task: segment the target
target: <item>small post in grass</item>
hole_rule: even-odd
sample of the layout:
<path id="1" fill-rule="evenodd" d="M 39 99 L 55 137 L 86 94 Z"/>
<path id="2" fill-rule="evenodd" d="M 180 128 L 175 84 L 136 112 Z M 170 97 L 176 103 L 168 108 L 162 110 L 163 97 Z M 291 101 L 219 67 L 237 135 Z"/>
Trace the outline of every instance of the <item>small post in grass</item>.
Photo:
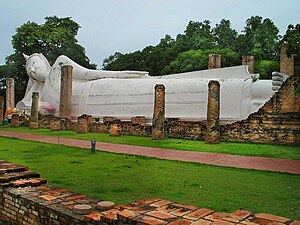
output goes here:
<path id="1" fill-rule="evenodd" d="M 91 153 L 94 154 L 95 152 L 96 141 L 93 137 L 93 139 L 91 139 Z"/>

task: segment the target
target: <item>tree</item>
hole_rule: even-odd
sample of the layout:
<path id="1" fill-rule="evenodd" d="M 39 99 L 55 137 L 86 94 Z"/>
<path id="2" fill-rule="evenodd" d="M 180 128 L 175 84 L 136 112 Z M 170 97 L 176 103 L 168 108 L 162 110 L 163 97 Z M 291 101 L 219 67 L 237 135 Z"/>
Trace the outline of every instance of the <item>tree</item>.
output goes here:
<path id="1" fill-rule="evenodd" d="M 51 64 L 53 64 L 57 57 L 62 54 L 69 57 L 81 65 L 88 68 L 96 68 L 94 64 L 90 64 L 89 60 L 85 53 L 85 49 L 80 45 L 75 37 L 77 34 L 80 27 L 78 24 L 69 17 L 63 18 L 59 18 L 55 16 L 45 18 L 45 23 L 40 25 L 34 22 L 27 22 L 16 29 L 16 33 L 12 38 L 12 45 L 14 49 L 14 53 L 6 58 L 6 69 L 2 77 L 11 77 L 15 79 L 16 91 L 16 101 L 19 101 L 23 97 L 25 90 L 28 77 L 24 68 L 25 60 L 22 55 L 22 53 L 29 55 L 36 52 L 44 54 Z"/>
<path id="2" fill-rule="evenodd" d="M 278 37 L 279 30 L 269 18 L 264 19 L 259 16 L 252 16 L 251 18 L 247 19 L 245 27 L 243 31 L 244 34 L 239 35 L 237 40 L 238 44 L 236 47 L 236 51 L 241 55 L 251 55 L 255 56 L 256 60 L 266 59 L 267 60 L 277 59 L 278 55 L 278 47 L 279 35 Z"/>
<path id="3" fill-rule="evenodd" d="M 222 55 L 221 62 L 222 67 L 224 67 L 240 65 L 241 60 L 238 54 L 238 53 L 235 52 L 229 49 L 223 49 L 221 50 L 214 49 L 210 50 L 204 50 L 206 51 L 198 50 L 190 50 L 179 54 L 178 57 L 167 66 L 166 66 L 162 72 L 162 74 L 170 74 L 177 73 L 194 71 L 199 70 L 203 70 L 208 68 L 208 55 L 211 53 L 220 54 Z"/>
<path id="4" fill-rule="evenodd" d="M 228 48 L 233 50 L 234 48 L 235 50 L 236 41 L 238 34 L 236 30 L 232 29 L 230 21 L 225 19 L 222 19 L 219 24 L 216 24 L 216 27 L 212 29 L 213 33 L 214 39 L 218 48 L 219 49 L 223 49 Z"/>
<path id="5" fill-rule="evenodd" d="M 300 24 L 298 24 L 294 25 L 290 24 L 287 29 L 286 33 L 285 34 L 280 42 L 280 44 L 285 46 L 286 47 L 288 56 L 292 55 L 293 54 L 295 58 L 295 75 L 297 75 L 297 81 L 296 94 L 297 92 L 300 96 Z"/>

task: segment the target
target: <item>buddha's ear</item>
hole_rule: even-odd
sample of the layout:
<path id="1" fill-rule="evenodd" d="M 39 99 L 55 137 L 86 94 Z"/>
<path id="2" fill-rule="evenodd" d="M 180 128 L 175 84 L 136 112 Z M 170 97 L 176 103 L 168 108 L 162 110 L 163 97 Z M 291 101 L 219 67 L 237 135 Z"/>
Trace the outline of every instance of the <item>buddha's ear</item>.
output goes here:
<path id="1" fill-rule="evenodd" d="M 29 56 L 23 53 L 23 57 L 24 57 L 26 61 L 28 60 Z"/>

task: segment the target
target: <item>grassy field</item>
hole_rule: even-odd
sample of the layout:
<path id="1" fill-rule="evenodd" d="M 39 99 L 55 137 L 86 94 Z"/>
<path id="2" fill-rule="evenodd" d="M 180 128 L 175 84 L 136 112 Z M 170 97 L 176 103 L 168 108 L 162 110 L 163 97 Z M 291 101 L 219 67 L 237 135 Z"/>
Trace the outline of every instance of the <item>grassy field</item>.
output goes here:
<path id="1" fill-rule="evenodd" d="M 81 139 L 88 140 L 94 138 L 98 141 L 134 145 L 147 146 L 183 150 L 195 151 L 204 152 L 209 152 L 230 154 L 250 156 L 270 157 L 275 158 L 282 158 L 300 160 L 300 146 L 271 145 L 263 144 L 241 143 L 225 142 L 221 142 L 221 144 L 216 145 L 206 144 L 202 141 L 187 140 L 170 138 L 163 140 L 153 140 L 149 137 L 125 136 L 125 135 L 118 137 L 112 137 L 108 134 L 102 133 L 95 133 L 79 134 L 75 132 L 71 131 L 52 131 L 48 129 L 30 129 L 27 127 L 12 128 L 10 127 L 0 127 L 0 130 L 3 130 L 36 134 L 61 137 Z"/>
<path id="2" fill-rule="evenodd" d="M 188 163 L 109 153 L 99 151 L 93 155 L 88 150 L 78 148 L 0 137 L 0 158 L 9 161 L 29 166 L 31 170 L 39 172 L 51 184 L 102 199 L 124 204 L 142 198 L 148 198 L 157 197 L 174 201 L 227 212 L 231 212 L 239 208 L 243 208 L 257 212 L 264 212 L 300 220 L 300 176 L 289 174 L 211 166 L 192 163 Z"/>

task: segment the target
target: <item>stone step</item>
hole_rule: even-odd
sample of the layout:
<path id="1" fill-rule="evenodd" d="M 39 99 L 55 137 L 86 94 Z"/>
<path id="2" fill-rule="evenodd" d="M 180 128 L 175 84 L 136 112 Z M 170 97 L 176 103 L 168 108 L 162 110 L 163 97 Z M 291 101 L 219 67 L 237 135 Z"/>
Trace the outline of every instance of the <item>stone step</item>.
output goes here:
<path id="1" fill-rule="evenodd" d="M 3 161 L 0 161 L 0 174 L 11 173 L 15 172 L 28 171 L 28 167 L 26 166 L 24 166 L 20 165 L 7 162 Z"/>
<path id="2" fill-rule="evenodd" d="M 12 181 L 6 182 L 7 183 L 2 183 L 1 182 L 0 187 L 6 188 L 4 187 L 17 187 L 15 188 L 22 187 L 30 187 L 28 186 L 34 187 L 42 185 L 47 183 L 47 180 L 43 178 L 32 178 L 28 179 L 20 179 Z"/>
<path id="3" fill-rule="evenodd" d="M 3 176 L 0 176 L 0 184 L 3 183 L 8 183 L 8 182 L 20 179 L 31 178 L 39 178 L 40 176 L 40 174 L 35 172 L 29 171 L 20 171 L 22 172 L 6 173 L 1 175 Z"/>

